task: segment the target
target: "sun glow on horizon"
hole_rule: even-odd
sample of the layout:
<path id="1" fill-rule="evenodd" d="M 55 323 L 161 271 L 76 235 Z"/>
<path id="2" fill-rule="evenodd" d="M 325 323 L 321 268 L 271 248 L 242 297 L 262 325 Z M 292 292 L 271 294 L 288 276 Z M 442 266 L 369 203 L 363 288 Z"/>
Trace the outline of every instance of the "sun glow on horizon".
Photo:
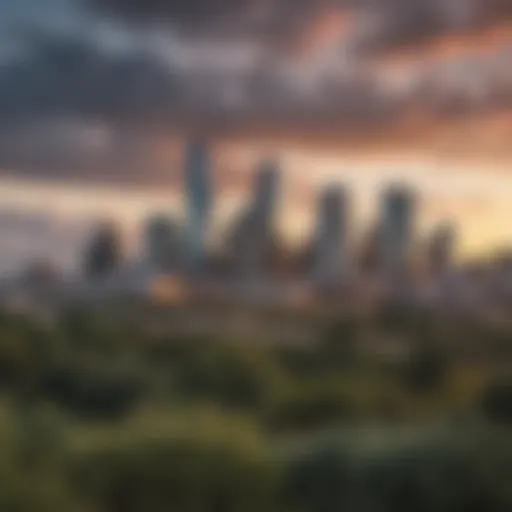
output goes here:
<path id="1" fill-rule="evenodd" d="M 280 163 L 283 174 L 282 200 L 280 222 L 284 235 L 292 244 L 302 242 L 312 229 L 316 212 L 316 196 L 323 186 L 334 183 L 346 186 L 352 193 L 352 208 L 355 230 L 359 237 L 373 223 L 377 215 L 379 194 L 386 185 L 397 182 L 409 184 L 418 194 L 418 230 L 421 235 L 427 234 L 437 223 L 448 220 L 458 225 L 460 254 L 463 258 L 489 253 L 501 247 L 512 246 L 512 232 L 508 224 L 512 216 L 512 176 L 506 168 L 480 162 L 455 162 L 426 153 L 375 154 L 371 157 L 361 154 L 338 151 L 322 152 L 292 147 L 278 148 L 270 146 L 220 144 L 214 151 L 215 176 L 219 180 L 216 191 L 213 236 L 218 237 L 234 219 L 249 198 L 252 171 L 262 155 L 274 155 Z M 70 217 L 78 218 L 113 217 L 137 230 L 151 213 L 161 212 L 181 218 L 183 214 L 181 186 L 150 188 L 122 187 L 111 185 L 34 182 L 3 178 L 0 182 L 0 200 L 5 209 L 15 209 L 31 211 L 49 211 L 64 219 Z M 227 161 L 241 177 L 239 181 L 223 183 L 222 170 Z"/>

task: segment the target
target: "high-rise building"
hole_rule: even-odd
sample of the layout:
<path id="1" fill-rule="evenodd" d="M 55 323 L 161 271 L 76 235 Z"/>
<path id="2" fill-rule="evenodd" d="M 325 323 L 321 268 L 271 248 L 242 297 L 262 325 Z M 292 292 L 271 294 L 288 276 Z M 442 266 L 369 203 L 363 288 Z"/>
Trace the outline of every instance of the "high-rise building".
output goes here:
<path id="1" fill-rule="evenodd" d="M 262 163 L 255 175 L 252 201 L 234 228 L 231 239 L 231 249 L 238 271 L 247 277 L 259 277 L 264 272 L 275 242 L 275 215 L 277 207 L 277 199 L 279 190 L 280 172 L 278 166 L 270 160 Z"/>
<path id="2" fill-rule="evenodd" d="M 144 233 L 144 237 L 145 259 L 152 272 L 161 273 L 167 273 L 177 270 L 181 261 L 181 234 L 175 222 L 166 216 L 162 215 L 157 215 L 152 217 L 147 221 Z"/>
<path id="3" fill-rule="evenodd" d="M 409 188 L 402 186 L 392 186 L 385 191 L 382 197 L 380 223 L 380 244 L 381 248 L 380 255 L 381 262 L 384 272 L 393 274 L 402 273 L 407 271 L 411 262 L 414 238 L 414 216 L 415 198 L 413 193 Z"/>
<path id="4" fill-rule="evenodd" d="M 438 274 L 442 274 L 449 270 L 452 266 L 457 233 L 453 225 L 447 223 L 443 223 L 435 229 L 430 238 L 428 249 L 428 266 L 431 273 Z"/>
<path id="5" fill-rule="evenodd" d="M 196 140 L 188 145 L 185 166 L 185 180 L 187 207 L 186 230 L 186 265 L 189 271 L 198 272 L 203 270 L 206 257 L 207 236 L 208 232 L 212 202 L 212 196 L 210 170 L 210 156 L 208 147 L 203 140 Z"/>
<path id="6" fill-rule="evenodd" d="M 268 160 L 262 163 L 256 174 L 254 185 L 254 191 L 253 210 L 255 215 L 265 224 L 264 228 L 269 230 L 271 222 L 273 222 L 277 204 L 277 200 L 280 177 L 280 171 L 276 163 L 270 160 Z"/>
<path id="7" fill-rule="evenodd" d="M 350 269 L 349 222 L 349 202 L 348 193 L 343 187 L 335 186 L 328 186 L 319 198 L 318 209 L 318 221 L 314 243 L 314 277 L 321 285 L 333 285 L 340 284 L 341 280 L 348 276 Z"/>
<path id="8" fill-rule="evenodd" d="M 121 236 L 117 227 L 114 223 L 108 222 L 104 222 L 97 227 L 93 233 L 85 254 L 84 265 L 84 272 L 87 278 L 91 279 L 107 277 L 120 269 L 123 257 Z"/>

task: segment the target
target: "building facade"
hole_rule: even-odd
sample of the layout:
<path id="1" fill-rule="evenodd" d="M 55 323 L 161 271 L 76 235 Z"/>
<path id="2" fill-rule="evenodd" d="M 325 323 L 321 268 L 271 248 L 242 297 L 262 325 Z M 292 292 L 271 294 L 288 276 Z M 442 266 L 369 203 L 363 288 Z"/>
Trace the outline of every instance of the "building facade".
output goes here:
<path id="1" fill-rule="evenodd" d="M 209 228 L 212 205 L 212 189 L 210 171 L 210 153 L 207 144 L 201 140 L 194 140 L 187 148 L 185 167 L 185 192 L 187 204 L 186 223 L 186 245 L 185 258 L 186 268 L 193 273 L 199 272 L 203 270 L 207 254 L 207 237 Z"/>
<path id="2" fill-rule="evenodd" d="M 337 186 L 330 186 L 324 190 L 319 199 L 318 206 L 318 217 L 314 245 L 314 279 L 321 285 L 333 285 L 338 284 L 344 279 L 348 277 L 350 272 L 349 221 L 349 199 L 347 189 Z"/>
<path id="3" fill-rule="evenodd" d="M 157 215 L 148 219 L 144 231 L 144 256 L 149 268 L 155 273 L 169 273 L 179 270 L 182 262 L 182 253 L 181 234 L 178 225 L 169 217 L 162 215 Z"/>
<path id="4" fill-rule="evenodd" d="M 269 260 L 276 241 L 276 212 L 278 204 L 280 181 L 280 171 L 278 165 L 272 161 L 268 160 L 261 164 L 255 174 L 253 185 L 252 199 L 247 208 L 236 223 L 230 240 L 231 252 L 238 275 L 247 278 L 257 278 L 262 276 L 268 268 Z"/>
<path id="5" fill-rule="evenodd" d="M 382 269 L 388 274 L 400 274 L 408 271 L 412 262 L 414 238 L 414 227 L 415 197 L 413 191 L 404 186 L 392 186 L 384 192 L 381 202 L 380 256 Z"/>

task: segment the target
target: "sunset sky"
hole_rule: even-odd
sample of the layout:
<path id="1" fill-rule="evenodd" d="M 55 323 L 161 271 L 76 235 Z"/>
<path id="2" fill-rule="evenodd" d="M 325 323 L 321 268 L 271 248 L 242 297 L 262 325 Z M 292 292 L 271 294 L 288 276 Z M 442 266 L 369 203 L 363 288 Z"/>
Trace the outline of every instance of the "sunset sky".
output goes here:
<path id="1" fill-rule="evenodd" d="M 137 221 L 151 207 L 178 209 L 180 161 L 176 159 L 176 144 L 197 131 L 212 138 L 216 166 L 219 225 L 234 212 L 248 192 L 248 174 L 260 157 L 271 153 L 280 159 L 286 180 L 283 224 L 292 239 L 308 231 L 314 212 L 314 192 L 327 182 L 345 183 L 353 189 L 355 217 L 359 228 L 372 218 L 380 189 L 390 181 L 406 181 L 419 191 L 419 225 L 425 233 L 439 220 L 453 219 L 461 230 L 461 254 L 483 253 L 512 242 L 512 0 L 173 0 L 0 0 L 0 171 L 0 202 L 7 208 L 33 209 L 48 208 L 65 214 L 108 213 Z"/>

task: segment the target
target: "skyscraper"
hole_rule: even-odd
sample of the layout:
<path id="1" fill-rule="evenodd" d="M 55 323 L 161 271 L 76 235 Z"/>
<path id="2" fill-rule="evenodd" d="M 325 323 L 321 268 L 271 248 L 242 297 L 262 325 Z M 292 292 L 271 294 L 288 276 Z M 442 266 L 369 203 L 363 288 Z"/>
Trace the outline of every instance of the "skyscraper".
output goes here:
<path id="1" fill-rule="evenodd" d="M 456 230 L 450 223 L 443 223 L 435 229 L 430 238 L 428 250 L 428 266 L 431 273 L 438 274 L 442 274 L 449 270 L 452 265 L 453 259 L 454 248 L 456 240 Z"/>
<path id="2" fill-rule="evenodd" d="M 200 272 L 203 268 L 206 256 L 206 245 L 210 218 L 212 198 L 210 171 L 210 158 L 208 146 L 201 140 L 196 140 L 188 145 L 185 166 L 185 180 L 187 207 L 186 230 L 186 265 L 189 271 Z"/>
<path id="3" fill-rule="evenodd" d="M 162 215 L 152 216 L 147 222 L 144 231 L 145 259 L 151 271 L 158 273 L 167 273 L 177 269 L 181 260 L 181 234 L 172 219 Z"/>
<path id="4" fill-rule="evenodd" d="M 122 264 L 123 254 L 122 244 L 120 232 L 115 224 L 107 221 L 100 224 L 93 233 L 85 254 L 84 263 L 84 274 L 89 279 L 94 279 L 107 277 L 119 270 Z"/>
<path id="5" fill-rule="evenodd" d="M 256 174 L 254 185 L 254 193 L 253 212 L 261 221 L 264 224 L 263 229 L 269 229 L 274 217 L 278 192 L 280 177 L 280 172 L 276 163 L 270 160 L 266 160 L 261 165 Z"/>
<path id="6" fill-rule="evenodd" d="M 339 284 L 342 278 L 348 277 L 350 260 L 349 235 L 348 193 L 344 188 L 337 186 L 328 186 L 319 198 L 318 209 L 318 223 L 315 238 L 314 265 L 314 277 L 321 285 L 332 285 Z"/>
<path id="7" fill-rule="evenodd" d="M 247 277 L 254 277 L 261 276 L 270 257 L 275 240 L 275 215 L 277 207 L 277 201 L 279 190 L 280 172 L 277 164 L 270 160 L 266 160 L 260 166 L 255 175 L 253 189 L 253 197 L 245 212 L 236 224 L 230 240 L 232 254 L 235 260 L 238 271 Z"/>
<path id="8" fill-rule="evenodd" d="M 415 200 L 413 192 L 409 188 L 402 186 L 392 186 L 385 191 L 382 197 L 380 222 L 381 222 L 380 238 L 381 252 L 381 262 L 383 269 L 386 273 L 395 274 L 407 271 L 411 262 L 414 232 L 414 212 Z"/>

